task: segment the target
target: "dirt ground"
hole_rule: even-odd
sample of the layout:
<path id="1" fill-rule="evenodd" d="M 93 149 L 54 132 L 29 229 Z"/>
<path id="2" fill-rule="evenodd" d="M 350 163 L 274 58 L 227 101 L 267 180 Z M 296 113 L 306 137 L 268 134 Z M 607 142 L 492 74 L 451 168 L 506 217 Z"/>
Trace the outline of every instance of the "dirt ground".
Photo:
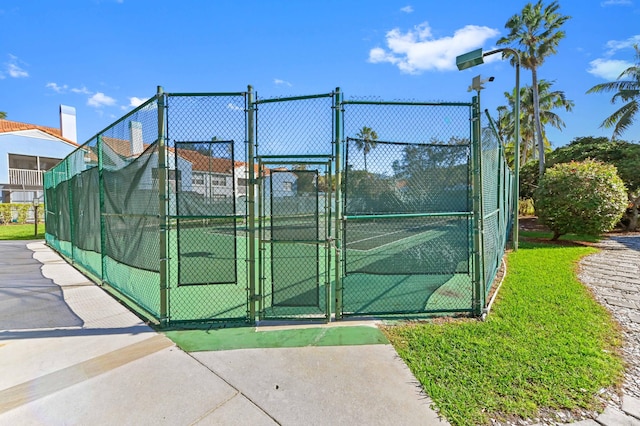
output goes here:
<path id="1" fill-rule="evenodd" d="M 524 231 L 551 232 L 546 226 L 538 222 L 538 218 L 535 216 L 519 217 L 519 230 Z M 592 243 L 586 242 L 575 242 L 564 240 L 562 236 L 555 242 L 550 240 L 550 238 L 531 238 L 520 236 L 520 240 L 538 242 L 542 242 L 563 245 L 593 245 Z M 618 236 L 622 235 L 629 236 L 640 235 L 640 232 L 627 232 L 620 228 L 616 228 L 602 235 L 605 237 L 610 236 Z"/>

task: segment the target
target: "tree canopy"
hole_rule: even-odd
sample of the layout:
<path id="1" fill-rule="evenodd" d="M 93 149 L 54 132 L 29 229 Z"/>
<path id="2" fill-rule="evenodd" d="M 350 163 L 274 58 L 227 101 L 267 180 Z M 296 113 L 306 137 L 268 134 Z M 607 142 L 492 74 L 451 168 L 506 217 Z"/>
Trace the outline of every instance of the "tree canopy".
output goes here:
<path id="1" fill-rule="evenodd" d="M 556 0 L 545 6 L 540 0 L 533 4 L 529 3 L 524 6 L 520 14 L 513 15 L 504 26 L 510 31 L 506 36 L 499 39 L 497 45 L 510 46 L 519 52 L 521 66 L 532 71 L 532 91 L 534 115 L 535 134 L 539 152 L 540 163 L 539 170 L 541 176 L 544 172 L 545 156 L 544 149 L 542 125 L 540 114 L 538 79 L 537 71 L 547 57 L 557 53 L 557 47 L 561 39 L 565 38 L 565 32 L 561 29 L 563 24 L 571 17 L 558 13 L 559 5 Z"/>
<path id="2" fill-rule="evenodd" d="M 568 112 L 572 110 L 574 105 L 573 101 L 567 99 L 564 92 L 559 90 L 552 90 L 553 81 L 542 79 L 539 82 L 539 106 L 543 140 L 545 151 L 550 150 L 551 146 L 543 127 L 549 125 L 560 130 L 565 127 L 565 123 L 559 115 L 552 110 L 563 108 Z M 535 121 L 535 115 L 533 97 L 533 90 L 531 86 L 520 87 L 520 131 L 521 141 L 520 164 L 525 165 L 527 161 L 536 158 Z M 506 143 L 514 140 L 513 134 L 515 130 L 514 121 L 515 88 L 512 93 L 505 92 L 505 96 L 508 102 L 508 106 L 498 106 L 498 132 L 504 144 L 510 148 L 513 153 L 513 142 Z"/>
<path id="3" fill-rule="evenodd" d="M 355 141 L 357 149 L 363 151 L 364 161 L 364 166 L 365 172 L 367 169 L 367 154 L 373 149 L 377 146 L 378 135 L 375 130 L 364 125 L 356 135 Z"/>
<path id="4" fill-rule="evenodd" d="M 584 161 L 590 159 L 613 165 L 617 168 L 618 174 L 627 188 L 630 207 L 623 222 L 629 231 L 637 228 L 640 203 L 640 173 L 638 173 L 638 165 L 640 165 L 640 144 L 619 140 L 610 140 L 605 137 L 578 137 L 571 141 L 568 145 L 558 148 L 550 153 L 547 158 L 549 167 L 557 164 L 575 161 Z M 529 162 L 520 170 L 520 198 L 531 198 L 538 185 L 537 162 Z"/>
<path id="5" fill-rule="evenodd" d="M 640 164 L 640 144 L 619 140 L 610 140 L 605 137 L 577 137 L 567 145 L 558 148 L 549 153 L 547 157 L 547 163 L 549 167 L 559 163 L 566 163 L 572 161 L 583 161 L 587 159 L 592 159 L 616 166 L 619 175 L 629 191 L 640 191 L 640 174 L 637 169 Z M 523 166 L 520 172 L 520 197 L 530 198 L 537 185 L 537 162 L 531 162 Z"/>

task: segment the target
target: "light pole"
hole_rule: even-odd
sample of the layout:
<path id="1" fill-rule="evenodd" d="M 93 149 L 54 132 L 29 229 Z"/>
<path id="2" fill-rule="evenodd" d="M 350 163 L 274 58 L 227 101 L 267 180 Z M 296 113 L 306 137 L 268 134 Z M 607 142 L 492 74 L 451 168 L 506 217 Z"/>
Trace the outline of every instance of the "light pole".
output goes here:
<path id="1" fill-rule="evenodd" d="M 34 209 L 34 236 L 37 236 L 38 232 L 38 215 L 39 199 L 36 194 L 32 201 Z"/>
<path id="2" fill-rule="evenodd" d="M 515 57 L 516 65 L 515 87 L 516 95 L 514 110 L 515 121 L 514 162 L 513 206 L 513 223 L 512 232 L 513 248 L 516 252 L 518 248 L 519 230 L 518 208 L 519 200 L 519 172 L 520 160 L 519 156 L 520 144 L 520 69 L 520 59 L 517 51 L 510 48 L 502 48 L 484 52 L 481 48 L 456 57 L 456 63 L 458 70 L 463 70 L 484 63 L 483 57 L 502 52 L 509 52 Z"/>

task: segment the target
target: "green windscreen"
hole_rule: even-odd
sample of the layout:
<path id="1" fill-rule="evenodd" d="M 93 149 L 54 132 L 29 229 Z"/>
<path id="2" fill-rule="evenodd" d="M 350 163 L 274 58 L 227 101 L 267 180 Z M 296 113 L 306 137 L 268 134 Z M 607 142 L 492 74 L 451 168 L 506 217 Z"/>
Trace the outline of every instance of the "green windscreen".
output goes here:
<path id="1" fill-rule="evenodd" d="M 101 236 L 100 213 L 99 190 L 99 172 L 97 166 L 86 170 L 76 175 L 71 180 L 73 198 L 74 218 L 73 224 L 74 228 L 74 242 L 77 247 L 91 252 L 100 253 L 101 249 Z"/>
<path id="2" fill-rule="evenodd" d="M 157 159 L 157 144 L 152 144 L 140 155 L 122 167 L 103 171 L 104 195 L 105 254 L 114 260 L 122 264 L 149 271 L 159 271 L 160 263 L 160 253 L 159 248 L 160 230 L 158 194 Z M 105 138 L 105 145 L 114 144 L 109 139 Z"/>

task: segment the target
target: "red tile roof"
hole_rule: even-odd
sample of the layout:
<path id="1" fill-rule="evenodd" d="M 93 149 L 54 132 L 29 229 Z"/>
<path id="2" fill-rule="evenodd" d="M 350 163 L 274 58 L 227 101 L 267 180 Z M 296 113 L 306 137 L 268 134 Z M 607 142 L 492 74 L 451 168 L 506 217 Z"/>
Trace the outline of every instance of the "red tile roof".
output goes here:
<path id="1" fill-rule="evenodd" d="M 231 160 L 217 157 L 211 157 L 204 155 L 197 151 L 191 150 L 180 149 L 178 155 L 182 158 L 192 163 L 192 169 L 196 171 L 205 171 L 217 173 L 231 173 Z M 235 169 L 243 166 L 248 166 L 248 163 L 240 161 L 234 161 L 233 166 Z M 259 172 L 259 165 L 255 164 L 254 169 L 255 175 L 257 176 Z M 266 167 L 263 173 L 268 175 L 271 171 Z M 175 152 L 175 148 L 169 148 L 170 152 Z"/>
<path id="2" fill-rule="evenodd" d="M 179 152 L 179 156 L 192 163 L 192 169 L 198 171 L 205 171 L 230 174 L 232 171 L 232 164 L 230 159 L 226 159 L 214 157 L 210 157 L 193 150 L 181 150 Z"/>
<path id="3" fill-rule="evenodd" d="M 0 133 L 4 133 L 16 131 L 27 130 L 39 130 L 45 133 L 70 143 L 74 145 L 78 146 L 78 144 L 72 141 L 62 137 L 61 130 L 57 128 L 50 127 L 37 125 L 26 123 L 18 122 L 2 119 L 0 119 Z"/>
<path id="4" fill-rule="evenodd" d="M 131 146 L 131 142 L 128 140 L 110 137 L 102 136 L 102 143 L 107 146 L 113 151 L 117 154 L 121 156 L 126 158 L 134 156 L 137 156 L 141 153 L 132 154 Z M 145 149 L 149 146 L 145 144 L 144 149 Z"/>

